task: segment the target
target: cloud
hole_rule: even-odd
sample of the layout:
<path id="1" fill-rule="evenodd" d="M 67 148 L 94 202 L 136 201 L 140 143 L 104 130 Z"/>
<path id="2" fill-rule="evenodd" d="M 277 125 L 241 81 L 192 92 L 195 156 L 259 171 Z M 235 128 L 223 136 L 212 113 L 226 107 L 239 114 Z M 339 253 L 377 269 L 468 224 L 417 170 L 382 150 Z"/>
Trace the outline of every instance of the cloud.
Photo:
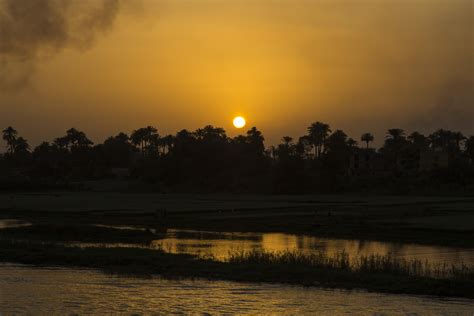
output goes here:
<path id="1" fill-rule="evenodd" d="M 106 31 L 112 26 L 119 9 L 119 0 L 72 0 L 68 1 L 60 0 L 0 0 L 0 90 L 14 90 L 19 89 L 27 85 L 31 76 L 34 72 L 38 61 L 51 56 L 66 48 L 85 50 L 91 47 L 98 35 Z"/>

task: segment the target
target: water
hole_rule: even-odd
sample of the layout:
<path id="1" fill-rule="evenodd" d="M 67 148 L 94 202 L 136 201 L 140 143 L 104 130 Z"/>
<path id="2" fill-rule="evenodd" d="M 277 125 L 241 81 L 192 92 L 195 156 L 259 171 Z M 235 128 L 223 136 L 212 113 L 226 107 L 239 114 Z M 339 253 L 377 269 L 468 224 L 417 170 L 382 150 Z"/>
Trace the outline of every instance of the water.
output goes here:
<path id="1" fill-rule="evenodd" d="M 465 299 L 449 299 L 430 297 L 386 294 L 281 285 L 198 280 L 169 280 L 156 277 L 147 279 L 108 275 L 97 271 L 59 268 L 38 268 L 18 265 L 0 264 L 0 315 L 21 314 L 174 314 L 230 314 L 343 315 L 398 315 L 402 314 L 417 315 L 474 315 L 474 301 Z M 332 254 L 345 249 L 350 256 L 391 253 L 400 257 L 427 259 L 431 262 L 474 263 L 474 250 L 453 248 L 320 238 L 277 233 L 224 233 L 170 230 L 163 239 L 155 240 L 150 247 L 161 247 L 173 253 L 188 253 L 202 255 L 211 255 L 223 261 L 230 251 L 260 249 L 268 251 L 297 250 L 305 252 L 322 251 Z M 0 227 L 21 226 L 29 223 L 8 220 L 0 222 Z"/>
<path id="2" fill-rule="evenodd" d="M 180 253 L 195 254 L 203 256 L 212 256 L 220 260 L 225 260 L 231 251 L 246 251 L 257 249 L 268 251 L 296 250 L 307 253 L 323 251 L 329 255 L 335 254 L 345 249 L 350 257 L 375 254 L 384 255 L 390 253 L 397 257 L 410 259 L 415 258 L 435 264 L 445 263 L 458 265 L 462 262 L 465 264 L 474 265 L 474 249 L 469 249 L 435 246 L 428 246 L 412 244 L 401 244 L 384 242 L 322 238 L 307 236 L 278 233 L 222 233 L 179 230 L 169 230 L 164 239 L 154 241 L 154 246 L 159 246 L 172 253 Z"/>
<path id="3" fill-rule="evenodd" d="M 169 229 L 163 238 L 155 240 L 147 248 L 161 248 L 169 253 L 191 254 L 206 257 L 212 257 L 218 260 L 225 261 L 231 252 L 256 250 L 275 251 L 295 250 L 307 253 L 322 251 L 331 256 L 343 250 L 351 257 L 376 254 L 381 255 L 391 254 L 396 257 L 410 259 L 416 258 L 434 264 L 449 264 L 458 265 L 463 264 L 474 265 L 474 249 L 396 243 L 358 240 L 338 239 L 279 233 L 243 233 L 237 232 L 229 233 L 186 230 Z M 10 219 L 2 219 L 0 223 L 0 228 L 32 225 L 28 222 Z M 96 246 L 105 245 L 109 247 L 120 246 L 137 247 L 137 244 L 109 244 L 75 243 L 75 245 L 90 246 Z M 127 229 L 140 229 L 135 227 L 97 225 L 100 226 Z"/>
<path id="4" fill-rule="evenodd" d="M 93 270 L 85 270 L 54 268 L 36 268 L 24 266 L 3 264 L 0 268 L 0 315 L 21 314 L 35 314 L 53 315 L 76 314 L 233 314 L 263 315 L 268 314 L 301 315 L 463 315 L 474 315 L 474 301 L 465 299 L 444 299 L 431 297 L 370 293 L 363 291 L 332 290 L 294 286 L 198 280 L 169 280 L 157 278 L 145 279 L 107 275 Z"/>
<path id="5" fill-rule="evenodd" d="M 18 227 L 27 226 L 31 225 L 31 223 L 24 221 L 13 219 L 4 219 L 0 220 L 0 229 L 10 227 Z"/>

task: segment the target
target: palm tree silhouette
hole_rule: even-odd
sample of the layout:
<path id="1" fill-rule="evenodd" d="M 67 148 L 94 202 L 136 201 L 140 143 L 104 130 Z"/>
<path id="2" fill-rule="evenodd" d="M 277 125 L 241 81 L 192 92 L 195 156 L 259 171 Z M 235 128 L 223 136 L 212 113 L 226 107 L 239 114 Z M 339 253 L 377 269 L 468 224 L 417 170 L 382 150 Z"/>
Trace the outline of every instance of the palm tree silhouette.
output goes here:
<path id="1" fill-rule="evenodd" d="M 311 124 L 308 128 L 308 134 L 315 149 L 315 152 L 316 158 L 320 158 L 324 150 L 323 150 L 326 139 L 331 132 L 330 126 L 327 124 L 320 122 L 316 122 Z"/>
<path id="2" fill-rule="evenodd" d="M 282 141 L 286 147 L 290 147 L 288 146 L 292 143 L 293 139 L 293 138 L 289 136 L 284 136 L 282 139 Z"/>
<path id="3" fill-rule="evenodd" d="M 148 127 L 138 129 L 133 131 L 130 137 L 132 144 L 140 148 L 142 155 L 144 155 L 146 150 L 152 150 L 153 146 L 158 144 L 159 136 L 156 128 L 151 126 L 146 126 Z"/>
<path id="4" fill-rule="evenodd" d="M 417 150 L 420 150 L 428 148 L 429 144 L 427 137 L 420 133 L 415 131 L 416 132 L 411 133 L 407 138 L 413 145 Z"/>
<path id="5" fill-rule="evenodd" d="M 28 144 L 27 140 L 22 137 L 19 137 L 15 140 L 14 145 L 15 148 L 14 151 L 16 153 L 28 152 L 30 148 L 29 144 Z"/>
<path id="6" fill-rule="evenodd" d="M 356 147 L 357 145 L 357 141 L 352 138 L 348 138 L 347 141 L 347 145 L 352 148 Z"/>
<path id="7" fill-rule="evenodd" d="M 251 129 L 247 131 L 247 135 L 246 137 L 248 141 L 248 143 L 252 145 L 254 149 L 256 154 L 263 154 L 265 149 L 264 142 L 264 138 L 262 134 L 256 127 L 252 127 Z"/>
<path id="8" fill-rule="evenodd" d="M 3 139 L 7 142 L 8 152 L 11 154 L 13 154 L 15 150 L 15 143 L 17 135 L 18 134 L 16 130 L 10 126 L 8 127 L 2 131 L 3 137 Z"/>
<path id="9" fill-rule="evenodd" d="M 173 143 L 174 145 L 175 137 L 172 135 L 168 135 L 162 138 L 161 137 L 161 142 L 163 149 L 163 153 L 170 153 L 170 152 L 172 149 Z"/>
<path id="10" fill-rule="evenodd" d="M 366 147 L 368 150 L 369 146 L 369 143 L 373 141 L 374 141 L 374 136 L 370 133 L 367 132 L 367 133 L 362 134 L 361 137 L 361 141 L 365 142 L 366 143 Z"/>
<path id="11" fill-rule="evenodd" d="M 453 137 L 455 140 L 457 149 L 460 150 L 462 141 L 468 139 L 460 132 L 455 132 L 453 133 Z"/>
<path id="12" fill-rule="evenodd" d="M 403 139 L 404 139 L 404 137 L 405 133 L 403 129 L 395 128 L 387 130 L 387 134 L 386 138 L 391 139 L 395 141 L 399 141 Z"/>

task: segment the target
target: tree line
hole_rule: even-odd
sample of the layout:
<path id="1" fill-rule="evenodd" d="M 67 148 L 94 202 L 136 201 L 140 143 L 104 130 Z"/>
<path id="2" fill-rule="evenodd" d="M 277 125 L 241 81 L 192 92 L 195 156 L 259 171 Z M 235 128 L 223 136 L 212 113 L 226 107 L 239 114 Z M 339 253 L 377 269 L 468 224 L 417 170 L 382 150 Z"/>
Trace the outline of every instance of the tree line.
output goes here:
<path id="1" fill-rule="evenodd" d="M 263 134 L 255 127 L 236 137 L 228 137 L 224 129 L 209 125 L 194 131 L 182 130 L 173 135 L 160 135 L 156 127 L 148 126 L 135 130 L 129 135 L 122 133 L 110 137 L 100 144 L 94 144 L 85 133 L 74 128 L 67 130 L 65 135 L 57 138 L 52 142 L 43 142 L 34 148 L 12 127 L 5 128 L 1 133 L 6 146 L 4 154 L 0 156 L 0 180 L 6 188 L 12 187 L 12 183 L 21 182 L 57 185 L 76 181 L 113 178 L 116 170 L 129 170 L 128 178 L 146 183 L 158 191 L 264 192 L 273 193 L 343 192 L 350 190 L 378 190 L 383 189 L 401 191 L 414 187 L 432 187 L 468 190 L 472 186 L 474 177 L 474 136 L 465 137 L 461 132 L 440 129 L 426 136 L 418 132 L 408 134 L 400 128 L 388 129 L 383 144 L 380 148 L 370 148 L 375 136 L 368 132 L 361 135 L 358 142 L 339 129 L 333 131 L 328 123 L 316 122 L 308 126 L 306 134 L 296 139 L 285 135 L 276 146 L 265 147 Z M 369 153 L 383 163 L 384 174 L 361 178 L 351 174 L 351 161 L 356 153 Z M 430 151 L 445 153 L 449 159 L 449 165 L 423 171 L 416 168 L 407 174 L 399 162 L 405 160 L 418 161 L 421 153 Z"/>

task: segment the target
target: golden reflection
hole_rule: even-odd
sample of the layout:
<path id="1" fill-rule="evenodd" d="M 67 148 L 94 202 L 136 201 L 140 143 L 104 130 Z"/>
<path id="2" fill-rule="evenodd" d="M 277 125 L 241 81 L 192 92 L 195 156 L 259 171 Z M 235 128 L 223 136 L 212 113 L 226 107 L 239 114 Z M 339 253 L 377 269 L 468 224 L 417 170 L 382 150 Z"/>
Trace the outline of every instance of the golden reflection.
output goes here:
<path id="1" fill-rule="evenodd" d="M 220 233 L 185 231 L 191 234 L 179 239 L 180 230 L 170 230 L 169 236 L 163 239 L 154 241 L 153 247 L 161 247 L 166 251 L 172 253 L 184 253 L 193 254 L 225 261 L 231 252 L 240 251 L 250 251 L 255 249 L 272 252 L 285 251 L 299 251 L 306 253 L 324 252 L 329 256 L 333 256 L 344 250 L 352 258 L 360 256 L 392 254 L 396 257 L 407 258 L 415 258 L 428 261 L 433 264 L 444 263 L 474 263 L 474 252 L 446 247 L 416 245 L 357 240 L 331 239 L 279 233 Z"/>

